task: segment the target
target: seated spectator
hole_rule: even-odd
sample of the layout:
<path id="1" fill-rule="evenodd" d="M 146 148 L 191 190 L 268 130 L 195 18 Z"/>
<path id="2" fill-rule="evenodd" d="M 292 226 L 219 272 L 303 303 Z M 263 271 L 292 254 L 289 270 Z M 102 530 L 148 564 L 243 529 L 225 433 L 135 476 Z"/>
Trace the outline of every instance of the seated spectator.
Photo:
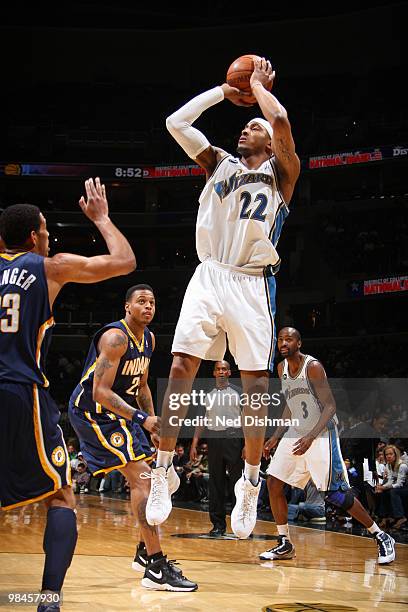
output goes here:
<path id="1" fill-rule="evenodd" d="M 73 483 L 74 492 L 84 493 L 88 493 L 89 489 L 90 474 L 87 470 L 86 464 L 80 461 L 77 466 L 76 474 Z"/>
<path id="2" fill-rule="evenodd" d="M 177 443 L 175 450 L 175 453 L 173 457 L 173 464 L 178 475 L 180 479 L 180 485 L 177 491 L 174 495 L 174 499 L 183 500 L 186 496 L 186 492 L 185 488 L 186 484 L 186 475 L 188 468 L 186 468 L 189 461 L 187 454 L 185 452 L 185 446 L 181 443 Z"/>
<path id="3" fill-rule="evenodd" d="M 398 493 L 394 493 L 394 490 L 402 489 L 406 489 L 408 484 L 408 466 L 401 461 L 399 449 L 394 445 L 387 445 L 384 450 L 386 462 L 387 462 L 382 484 L 377 485 L 375 489 L 376 494 L 378 494 L 377 511 L 378 516 L 382 519 L 379 526 L 383 528 L 390 524 L 394 524 L 400 528 L 407 520 L 405 516 L 402 502 L 402 498 Z"/>
<path id="4" fill-rule="evenodd" d="M 304 490 L 293 487 L 290 501 L 288 505 L 289 516 L 292 520 L 316 522 L 326 522 L 324 494 L 323 492 L 318 491 L 312 479 L 310 479 L 307 484 Z"/>
<path id="5" fill-rule="evenodd" d="M 186 465 L 186 483 L 194 485 L 197 495 L 194 496 L 199 502 L 208 503 L 208 446 L 206 442 L 202 442 L 198 450 L 197 460 L 193 461 L 189 461 Z"/>

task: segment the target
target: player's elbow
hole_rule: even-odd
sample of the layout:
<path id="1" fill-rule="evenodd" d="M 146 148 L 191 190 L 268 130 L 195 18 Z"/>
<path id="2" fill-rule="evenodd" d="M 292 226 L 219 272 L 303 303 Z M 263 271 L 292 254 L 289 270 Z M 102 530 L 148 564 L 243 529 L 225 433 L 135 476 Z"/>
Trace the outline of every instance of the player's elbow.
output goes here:
<path id="1" fill-rule="evenodd" d="M 124 270 L 123 274 L 127 274 L 133 272 L 136 268 L 137 265 L 136 258 L 133 252 L 124 260 L 123 265 Z"/>
<path id="2" fill-rule="evenodd" d="M 118 258 L 114 263 L 112 272 L 117 276 L 125 275 L 130 273 L 135 270 L 137 265 L 136 258 L 133 252 L 125 257 Z"/>
<path id="3" fill-rule="evenodd" d="M 174 113 L 166 118 L 166 127 L 170 134 L 174 137 L 179 133 L 185 131 L 190 125 L 186 122 L 181 120 L 177 117 L 177 113 Z"/>
<path id="4" fill-rule="evenodd" d="M 176 130 L 177 130 L 178 125 L 174 115 L 171 115 L 166 118 L 166 127 L 167 129 L 170 133 L 171 134 Z"/>
<path id="5" fill-rule="evenodd" d="M 283 108 L 282 111 L 279 111 L 273 114 L 273 116 L 270 120 L 270 122 L 272 126 L 274 131 L 284 130 L 285 129 L 286 130 L 290 125 L 286 111 Z"/>
<path id="6" fill-rule="evenodd" d="M 103 402 L 103 395 L 99 386 L 95 387 L 94 385 L 92 393 L 92 400 L 96 403 L 102 404 Z"/>

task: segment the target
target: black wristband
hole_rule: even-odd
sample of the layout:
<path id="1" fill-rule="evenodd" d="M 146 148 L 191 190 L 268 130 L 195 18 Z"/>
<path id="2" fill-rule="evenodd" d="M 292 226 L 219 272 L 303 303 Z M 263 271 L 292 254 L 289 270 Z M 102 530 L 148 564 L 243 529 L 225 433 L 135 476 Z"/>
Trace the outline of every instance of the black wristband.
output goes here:
<path id="1" fill-rule="evenodd" d="M 144 424 L 149 415 L 143 411 L 140 410 L 136 408 L 134 413 L 132 417 L 132 422 L 137 424 L 142 425 Z"/>

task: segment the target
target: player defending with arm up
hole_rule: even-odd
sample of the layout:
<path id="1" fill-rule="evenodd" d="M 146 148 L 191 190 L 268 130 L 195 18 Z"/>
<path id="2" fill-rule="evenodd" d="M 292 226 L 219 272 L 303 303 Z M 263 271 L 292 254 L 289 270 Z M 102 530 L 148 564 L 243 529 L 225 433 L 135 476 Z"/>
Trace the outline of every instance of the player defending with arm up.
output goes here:
<path id="1" fill-rule="evenodd" d="M 286 110 L 267 89 L 276 77 L 268 61 L 261 59 L 255 61 L 255 68 L 251 77 L 251 87 L 264 116 L 251 119 L 243 129 L 237 145 L 238 158 L 212 145 L 192 124 L 205 110 L 227 98 L 236 105 L 246 105 L 245 94 L 225 83 L 195 97 L 167 119 L 167 129 L 188 155 L 206 170 L 207 182 L 201 194 L 196 231 L 196 248 L 201 263 L 197 268 L 186 291 L 172 346 L 173 361 L 162 409 L 163 428 L 147 511 L 148 522 L 160 525 L 172 509 L 166 481 L 166 475 L 177 438 L 179 427 L 169 425 L 169 395 L 190 393 L 201 359 L 219 361 L 224 359 L 227 337 L 230 349 L 240 370 L 244 393 L 249 399 L 243 411 L 244 416 L 256 416 L 259 423 L 266 414 L 266 406 L 256 411 L 252 407 L 252 395 L 267 392 L 275 345 L 275 276 L 280 264 L 277 245 L 300 169 Z M 231 516 L 232 529 L 241 539 L 249 536 L 256 523 L 256 504 L 259 491 L 259 471 L 266 428 L 258 426 L 244 429 L 246 454 L 244 473 L 235 488 L 237 502 Z M 181 423 L 187 409 L 182 406 L 171 414 Z"/>
<path id="2" fill-rule="evenodd" d="M 98 179 L 85 181 L 86 199 L 82 197 L 79 203 L 84 213 L 99 230 L 110 253 L 93 257 L 84 257 L 68 253 L 61 253 L 49 258 L 49 237 L 45 218 L 37 207 L 27 204 L 16 204 L 5 209 L 0 218 L 0 231 L 5 250 L 0 255 L 0 400 L 2 423 L 0 430 L 0 471 L 2 475 L 0 486 L 0 500 L 3 511 L 44 499 L 48 510 L 44 541 L 45 563 L 41 590 L 46 593 L 59 593 L 75 549 L 77 534 L 74 496 L 71 487 L 70 462 L 61 430 L 58 424 L 60 412 L 49 394 L 49 384 L 44 370 L 51 329 L 54 324 L 52 309 L 55 300 L 62 287 L 68 282 L 93 283 L 131 272 L 135 267 L 135 256 L 127 240 L 110 220 L 105 188 Z M 57 604 L 51 607 L 41 604 L 38 611 L 60 610 Z"/>
<path id="3" fill-rule="evenodd" d="M 395 560 L 394 540 L 379 528 L 355 496 L 348 482 L 347 473 L 340 450 L 337 428 L 336 405 L 322 364 L 312 356 L 300 353 L 301 339 L 299 332 L 295 328 L 285 327 L 278 334 L 278 350 L 284 359 L 278 366 L 278 372 L 282 382 L 282 390 L 286 403 L 282 418 L 293 418 L 292 425 L 282 438 L 282 430 L 278 429 L 265 445 L 264 453 L 267 458 L 271 449 L 278 446 L 267 470 L 269 476 L 267 482 L 271 507 L 277 526 L 279 537 L 279 545 L 259 555 L 261 559 L 292 559 L 295 555 L 295 549 L 290 539 L 288 524 L 288 508 L 283 489 L 285 483 L 298 488 L 304 488 L 311 477 L 318 490 L 326 492 L 326 500 L 346 511 L 366 528 L 375 537 L 378 547 L 378 561 L 381 565 Z"/>

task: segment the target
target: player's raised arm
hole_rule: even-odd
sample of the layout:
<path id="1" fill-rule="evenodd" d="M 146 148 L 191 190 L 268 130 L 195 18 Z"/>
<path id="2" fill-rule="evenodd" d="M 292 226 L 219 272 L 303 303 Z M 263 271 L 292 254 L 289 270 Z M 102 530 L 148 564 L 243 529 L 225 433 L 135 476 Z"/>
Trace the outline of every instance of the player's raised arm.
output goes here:
<path id="1" fill-rule="evenodd" d="M 109 209 L 104 186 L 97 177 L 94 182 L 92 178 L 85 181 L 86 199 L 82 196 L 79 203 L 84 213 L 97 227 L 105 241 L 110 254 L 88 257 L 65 253 L 60 253 L 50 258 L 45 258 L 45 268 L 47 276 L 51 306 L 62 286 L 68 282 L 93 283 L 129 273 L 136 268 L 136 260 L 132 248 L 125 237 L 109 218 Z"/>
<path id="2" fill-rule="evenodd" d="M 275 72 L 272 69 L 270 62 L 262 58 L 258 59 L 254 58 L 254 70 L 251 76 L 250 83 L 253 93 L 265 117 L 273 128 L 273 136 L 271 140 L 272 149 L 275 156 L 279 174 L 280 184 L 280 189 L 284 198 L 288 204 L 292 196 L 295 184 L 300 173 L 300 161 L 295 151 L 295 145 L 287 112 L 277 99 L 265 86 L 272 87 L 275 76 Z"/>
<path id="3" fill-rule="evenodd" d="M 235 88 L 225 83 L 221 86 L 215 87 L 195 97 L 166 119 L 166 126 L 168 130 L 173 137 L 183 149 L 189 157 L 196 161 L 199 165 L 205 169 L 207 177 L 211 175 L 221 157 L 225 156 L 225 151 L 211 145 L 205 135 L 201 131 L 191 126 L 205 110 L 226 99 L 238 105 L 247 105 L 245 98 L 246 94 Z"/>
<path id="4" fill-rule="evenodd" d="M 128 344 L 128 339 L 125 333 L 117 329 L 110 329 L 103 334 L 98 343 L 99 354 L 95 369 L 93 385 L 93 400 L 116 414 L 128 420 L 132 420 L 139 424 L 149 431 L 155 433 L 159 433 L 159 421 L 158 417 L 150 416 L 146 413 L 131 406 L 116 393 L 112 389 L 117 372 L 121 357 L 125 354 Z"/>

